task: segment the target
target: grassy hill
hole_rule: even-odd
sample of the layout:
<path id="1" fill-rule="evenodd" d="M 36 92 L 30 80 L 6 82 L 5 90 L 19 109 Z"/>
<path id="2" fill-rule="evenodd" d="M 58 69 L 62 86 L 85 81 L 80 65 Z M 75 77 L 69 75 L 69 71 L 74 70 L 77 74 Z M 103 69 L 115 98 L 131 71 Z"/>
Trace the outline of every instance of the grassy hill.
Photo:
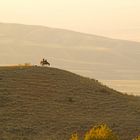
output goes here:
<path id="1" fill-rule="evenodd" d="M 0 70 L 0 139 L 3 140 L 68 140 L 71 134 L 76 131 L 81 134 L 88 130 L 92 126 L 102 122 L 106 123 L 118 134 L 122 140 L 130 140 L 136 136 L 140 133 L 140 98 L 132 96 L 124 95 L 107 87 L 102 85 L 97 81 L 93 79 L 85 78 L 69 72 L 62 70 L 54 68 L 30 67 L 1 67 Z"/>
<path id="2" fill-rule="evenodd" d="M 0 23 L 0 65 L 6 65 L 15 64 L 29 62 L 35 64 L 39 63 L 42 58 L 45 57 L 50 61 L 53 66 L 72 71 L 89 77 L 93 77 L 99 79 L 115 79 L 136 80 L 136 79 L 140 80 L 140 62 L 139 64 L 140 56 L 140 43 L 136 42 L 126 41 L 113 39 L 95 35 L 87 34 L 71 31 L 46 27 L 42 26 L 23 25 L 17 24 L 12 24 Z"/>

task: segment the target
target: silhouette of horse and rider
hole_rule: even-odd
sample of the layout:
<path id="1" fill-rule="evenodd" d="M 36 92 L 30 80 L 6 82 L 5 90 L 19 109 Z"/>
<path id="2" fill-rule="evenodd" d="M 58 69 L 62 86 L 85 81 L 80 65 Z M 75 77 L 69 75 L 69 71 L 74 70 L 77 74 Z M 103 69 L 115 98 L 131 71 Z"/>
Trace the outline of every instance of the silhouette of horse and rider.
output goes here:
<path id="1" fill-rule="evenodd" d="M 45 66 L 50 66 L 50 63 L 46 60 L 48 59 L 44 59 L 43 57 L 43 59 L 40 63 L 40 65 L 44 66 L 47 65 Z"/>

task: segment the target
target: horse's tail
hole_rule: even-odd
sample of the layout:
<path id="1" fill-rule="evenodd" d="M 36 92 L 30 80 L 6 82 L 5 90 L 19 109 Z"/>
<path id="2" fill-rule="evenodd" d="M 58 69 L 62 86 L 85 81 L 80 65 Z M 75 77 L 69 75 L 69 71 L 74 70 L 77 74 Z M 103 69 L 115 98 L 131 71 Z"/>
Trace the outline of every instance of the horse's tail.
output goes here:
<path id="1" fill-rule="evenodd" d="M 50 63 L 48 62 L 49 67 L 50 65 Z"/>

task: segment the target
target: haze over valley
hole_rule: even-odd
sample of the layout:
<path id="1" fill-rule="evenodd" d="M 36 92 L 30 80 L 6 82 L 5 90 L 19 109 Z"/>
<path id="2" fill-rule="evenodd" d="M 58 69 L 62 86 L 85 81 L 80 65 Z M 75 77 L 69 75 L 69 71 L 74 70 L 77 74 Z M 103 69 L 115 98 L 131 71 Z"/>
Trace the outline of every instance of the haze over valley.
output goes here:
<path id="1" fill-rule="evenodd" d="M 40 60 L 44 57 L 48 59 L 51 62 L 52 66 L 57 67 L 68 70 L 90 77 L 94 77 L 98 79 L 108 79 L 123 80 L 121 79 L 130 80 L 140 80 L 140 62 L 139 64 L 140 56 L 140 43 L 136 42 L 119 40 L 93 35 L 87 34 L 71 31 L 59 29 L 50 28 L 41 26 L 32 26 L 16 24 L 8 24 L 0 23 L 0 65 L 10 65 L 24 63 L 29 62 L 33 64 L 39 64 Z"/>
<path id="2" fill-rule="evenodd" d="M 38 65 L 41 59 L 44 57 L 48 59 L 53 67 L 56 67 L 64 69 L 69 70 L 78 74 L 89 77 L 94 78 L 101 80 L 132 80 L 129 83 L 133 80 L 138 80 L 139 84 L 140 76 L 140 62 L 139 64 L 140 56 L 140 43 L 136 42 L 113 39 L 100 36 L 76 32 L 67 30 L 51 28 L 42 26 L 36 26 L 17 24 L 12 24 L 0 23 L 0 65 L 14 65 L 26 63 L 36 64 Z M 114 86 L 107 82 L 107 84 L 113 88 L 119 89 L 124 88 L 123 83 L 121 88 L 115 88 L 118 84 Z M 139 94 L 140 89 L 136 92 Z M 125 89 L 126 93 L 129 90 Z M 124 91 L 123 89 L 119 91 Z M 139 85 L 137 88 L 139 89 Z"/>

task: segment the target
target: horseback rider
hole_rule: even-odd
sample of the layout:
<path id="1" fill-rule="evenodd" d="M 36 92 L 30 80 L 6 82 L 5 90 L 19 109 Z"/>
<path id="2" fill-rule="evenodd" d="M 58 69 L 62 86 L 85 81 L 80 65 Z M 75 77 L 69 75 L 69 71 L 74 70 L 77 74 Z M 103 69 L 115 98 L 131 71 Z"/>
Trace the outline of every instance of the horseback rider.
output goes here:
<path id="1" fill-rule="evenodd" d="M 48 62 L 47 59 L 43 58 L 43 62 Z"/>
<path id="2" fill-rule="evenodd" d="M 46 61 L 44 57 L 43 60 L 44 63 Z"/>
<path id="3" fill-rule="evenodd" d="M 48 59 L 43 58 L 43 59 L 40 63 L 42 66 L 47 65 L 51 66 L 50 65 L 50 63 L 46 60 Z"/>

